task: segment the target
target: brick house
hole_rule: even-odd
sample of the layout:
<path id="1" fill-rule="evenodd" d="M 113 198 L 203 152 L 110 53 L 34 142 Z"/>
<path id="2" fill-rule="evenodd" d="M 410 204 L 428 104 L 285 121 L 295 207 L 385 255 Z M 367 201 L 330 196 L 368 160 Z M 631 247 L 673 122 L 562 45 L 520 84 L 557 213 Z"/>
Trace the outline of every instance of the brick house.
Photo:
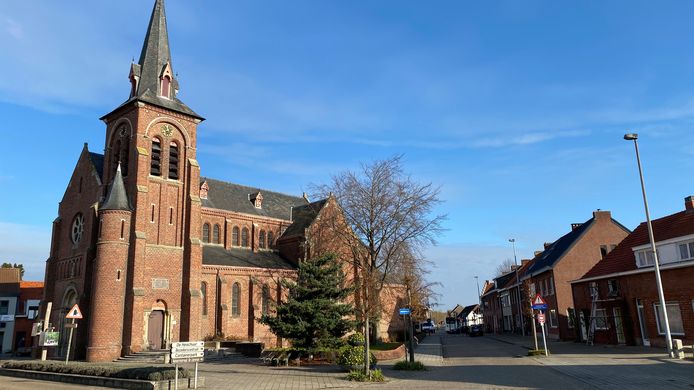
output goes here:
<path id="1" fill-rule="evenodd" d="M 172 65 L 163 0 L 156 0 L 139 61 L 130 66 L 130 96 L 124 103 L 101 118 L 106 125 L 104 155 L 91 152 L 85 144 L 59 207 L 58 216 L 54 221 L 50 256 L 46 263 L 44 298 L 52 303 L 51 322 L 64 336 L 67 331 L 64 318 L 67 311 L 77 302 L 85 316 L 74 333 L 74 357 L 91 361 L 105 361 L 138 351 L 166 348 L 171 342 L 202 339 L 220 333 L 237 339 L 261 341 L 269 345 L 278 345 L 282 342 L 256 320 L 287 293 L 280 287 L 280 279 L 295 277 L 299 261 L 331 251 L 343 256 L 352 253 L 329 238 L 344 232 L 325 222 L 335 219 L 341 211 L 333 197 L 312 203 L 304 196 L 293 196 L 254 187 L 239 185 L 201 176 L 196 156 L 197 127 L 204 119 L 176 97 L 179 87 Z M 401 294 L 396 286 L 384 292 L 381 306 L 386 310 L 395 310 Z M 387 319 L 398 318 L 390 313 L 383 313 L 379 337 L 387 338 L 392 326 Z M 63 357 L 68 352 L 62 344 L 52 352 Z M 345 261 L 345 270 L 354 277 L 358 276 Z"/>
<path id="2" fill-rule="evenodd" d="M 496 293 L 495 285 L 493 280 L 487 280 L 486 279 L 480 294 L 481 310 L 483 318 L 483 324 L 486 333 L 496 333 L 497 317 L 499 310 L 498 306 L 498 296 Z"/>
<path id="3" fill-rule="evenodd" d="M 17 312 L 17 304 L 20 293 L 20 282 L 21 280 L 19 268 L 0 268 L 0 354 L 9 353 L 13 351 L 13 347 L 15 320 Z"/>
<path id="4" fill-rule="evenodd" d="M 32 327 L 34 322 L 38 321 L 40 303 L 43 295 L 44 283 L 39 281 L 20 281 L 19 286 L 20 287 L 15 318 L 13 351 L 20 353 L 29 353 L 35 339 L 31 336 Z"/>
<path id="5" fill-rule="evenodd" d="M 504 288 L 513 281 L 515 281 L 516 274 L 514 269 L 493 279 L 493 281 L 486 281 L 481 298 L 483 315 L 485 327 L 487 333 L 503 333 L 514 331 L 512 302 L 511 292 Z"/>
<path id="6" fill-rule="evenodd" d="M 529 296 L 533 297 L 537 292 L 543 297 L 549 306 L 546 315 L 547 320 L 546 327 L 548 337 L 565 340 L 575 339 L 575 332 L 574 321 L 569 320 L 574 312 L 572 291 L 570 282 L 581 277 L 613 249 L 631 232 L 611 217 L 610 211 L 595 211 L 592 218 L 583 223 L 575 223 L 571 225 L 571 231 L 561 237 L 552 243 L 546 243 L 544 250 L 536 255 L 532 264 L 523 275 L 522 280 L 528 284 Z"/>
<path id="7" fill-rule="evenodd" d="M 595 301 L 595 329 L 593 342 L 607 344 L 649 345 L 662 347 L 666 346 L 662 321 L 662 314 L 657 289 L 647 225 L 644 221 L 611 252 L 578 280 L 572 282 L 573 294 L 578 320 L 581 325 L 580 340 L 588 340 L 591 319 L 592 305 Z M 685 199 L 685 210 L 652 221 L 654 236 L 659 257 L 662 282 L 670 327 L 673 338 L 683 339 L 685 344 L 694 344 L 694 288 L 691 283 L 694 278 L 694 197 L 690 196 Z"/>
<path id="8" fill-rule="evenodd" d="M 527 280 L 524 282 L 522 278 L 534 263 L 534 260 L 523 259 L 520 266 L 513 266 L 511 272 L 510 277 L 504 278 L 505 284 L 497 286 L 497 293 L 499 297 L 503 321 L 502 326 L 503 332 L 512 332 L 520 334 L 530 332 L 530 318 L 531 314 L 529 309 L 528 284 Z M 523 330 L 520 329 L 523 325 Z M 518 272 L 516 273 L 516 267 Z"/>

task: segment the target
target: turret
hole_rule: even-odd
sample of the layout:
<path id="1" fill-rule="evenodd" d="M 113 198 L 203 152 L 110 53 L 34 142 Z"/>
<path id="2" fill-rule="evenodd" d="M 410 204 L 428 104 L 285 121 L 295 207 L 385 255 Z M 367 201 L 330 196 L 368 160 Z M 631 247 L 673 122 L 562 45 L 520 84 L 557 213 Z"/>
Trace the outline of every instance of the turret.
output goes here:
<path id="1" fill-rule="evenodd" d="M 132 210 L 125 188 L 121 169 L 119 165 L 105 200 L 99 209 L 99 226 L 96 255 L 93 266 L 92 297 L 91 313 L 85 313 L 89 318 L 89 341 L 87 351 L 87 361 L 111 361 L 121 356 L 123 329 L 123 322 L 126 285 L 126 276 L 130 238 Z"/>

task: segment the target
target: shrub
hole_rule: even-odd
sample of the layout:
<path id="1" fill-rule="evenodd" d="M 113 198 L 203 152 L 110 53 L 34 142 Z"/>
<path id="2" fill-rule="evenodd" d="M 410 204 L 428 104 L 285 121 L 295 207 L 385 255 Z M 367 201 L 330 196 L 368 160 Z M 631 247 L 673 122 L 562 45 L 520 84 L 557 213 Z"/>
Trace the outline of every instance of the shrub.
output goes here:
<path id="1" fill-rule="evenodd" d="M 545 355 L 545 350 L 543 349 L 540 349 L 536 350 L 529 350 L 528 352 L 528 356 L 541 356 Z"/>
<path id="2" fill-rule="evenodd" d="M 337 363 L 342 366 L 348 367 L 353 366 L 359 366 L 364 364 L 364 346 L 353 346 L 349 345 L 341 348 L 338 352 Z M 370 353 L 370 365 L 376 365 L 377 360 L 373 353 Z"/>
<path id="3" fill-rule="evenodd" d="M 417 371 L 421 371 L 426 370 L 426 368 L 422 362 L 418 361 L 411 362 L 407 361 L 399 361 L 392 367 L 396 370 Z"/>
<path id="4" fill-rule="evenodd" d="M 347 380 L 351 381 L 366 382 L 370 381 L 371 382 L 384 382 L 385 378 L 380 369 L 376 369 L 371 371 L 371 380 L 366 376 L 363 371 L 359 370 L 352 370 L 347 376 Z"/>
<path id="5" fill-rule="evenodd" d="M 352 334 L 347 337 L 347 344 L 353 346 L 363 346 L 365 343 L 365 336 L 361 333 L 357 332 Z"/>
<path id="6" fill-rule="evenodd" d="M 80 362 L 72 362 L 67 365 L 58 362 L 38 361 L 5 361 L 1 366 L 8 369 L 17 369 L 46 372 L 117 378 L 154 381 L 174 379 L 175 375 L 174 367 L 166 366 L 153 366 L 135 367 L 118 364 L 111 365 L 107 364 L 96 364 Z M 179 367 L 179 378 L 188 378 L 190 374 L 188 370 Z"/>

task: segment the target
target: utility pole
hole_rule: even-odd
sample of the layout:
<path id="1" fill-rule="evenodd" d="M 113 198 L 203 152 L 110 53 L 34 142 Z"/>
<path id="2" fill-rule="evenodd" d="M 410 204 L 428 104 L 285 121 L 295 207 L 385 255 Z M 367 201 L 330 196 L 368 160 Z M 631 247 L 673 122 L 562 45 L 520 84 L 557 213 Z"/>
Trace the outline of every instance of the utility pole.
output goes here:
<path id="1" fill-rule="evenodd" d="M 520 324 L 522 336 L 525 336 L 524 327 L 524 323 L 522 311 L 521 306 L 521 293 L 520 289 L 519 276 L 518 272 L 519 268 L 517 261 L 515 246 L 515 238 L 510 238 L 512 239 L 507 240 L 512 243 L 514 258 L 515 271 L 517 291 L 517 303 L 518 313 L 520 320 Z"/>

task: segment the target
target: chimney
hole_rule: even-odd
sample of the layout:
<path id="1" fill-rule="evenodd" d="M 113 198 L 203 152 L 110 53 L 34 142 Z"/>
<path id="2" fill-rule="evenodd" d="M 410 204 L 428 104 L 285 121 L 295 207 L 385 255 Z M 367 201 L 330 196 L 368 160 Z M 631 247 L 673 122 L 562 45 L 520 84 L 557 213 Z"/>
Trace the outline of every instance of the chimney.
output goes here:
<path id="1" fill-rule="evenodd" d="M 530 259 L 522 259 L 521 262 L 521 267 L 525 266 L 527 264 L 532 260 Z"/>
<path id="2" fill-rule="evenodd" d="M 685 210 L 688 212 L 694 212 L 694 196 L 689 196 L 684 199 L 685 203 Z"/>
<path id="3" fill-rule="evenodd" d="M 572 223 L 571 225 L 571 229 L 572 231 L 578 228 L 583 224 L 581 223 Z"/>
<path id="4" fill-rule="evenodd" d="M 593 218 L 597 220 L 604 219 L 611 219 L 611 212 L 609 211 L 603 211 L 599 209 L 597 209 L 597 210 L 593 212 Z"/>
<path id="5" fill-rule="evenodd" d="M 534 251 L 534 256 L 536 257 L 542 253 L 544 251 Z"/>
<path id="6" fill-rule="evenodd" d="M 554 243 L 548 242 L 550 243 L 546 242 L 544 244 L 544 250 L 546 250 Z"/>

